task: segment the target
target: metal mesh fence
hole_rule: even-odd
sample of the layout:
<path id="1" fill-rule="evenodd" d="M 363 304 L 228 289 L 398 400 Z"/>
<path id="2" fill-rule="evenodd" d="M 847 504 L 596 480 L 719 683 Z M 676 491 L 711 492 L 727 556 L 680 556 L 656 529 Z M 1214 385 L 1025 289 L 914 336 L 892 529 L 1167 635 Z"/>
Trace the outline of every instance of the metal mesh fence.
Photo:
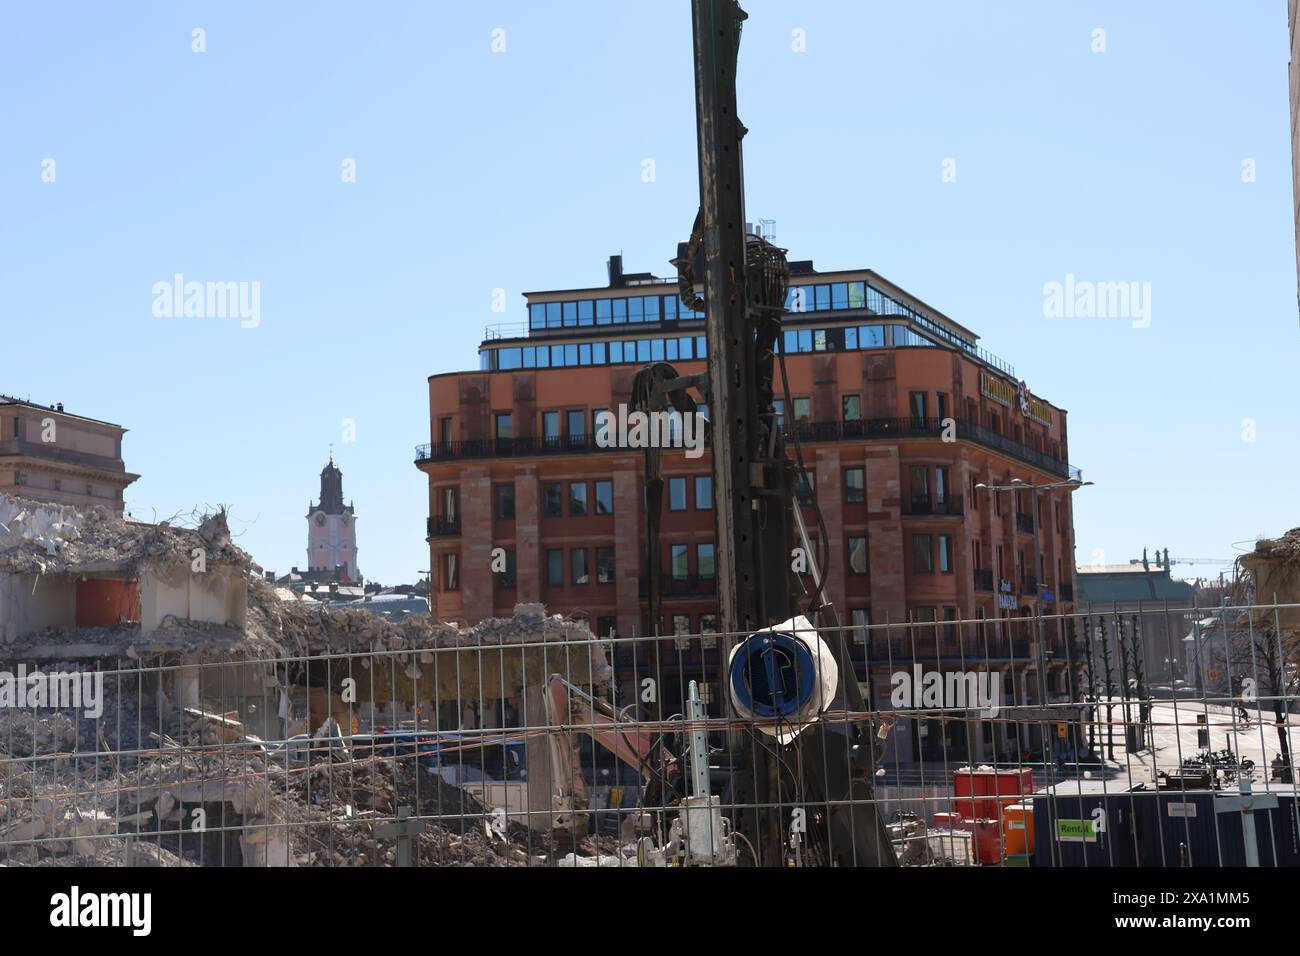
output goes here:
<path id="1" fill-rule="evenodd" d="M 0 859 L 9 865 L 157 866 L 1076 866 L 1288 866 L 1300 863 L 1300 807 L 1293 770 L 1300 640 L 1281 622 L 1293 604 L 1205 609 L 1161 607 L 991 619 L 862 623 L 812 632 L 795 625 L 757 634 L 602 635 L 577 624 L 565 640 L 234 659 L 195 651 L 158 658 L 79 656 L 73 647 L 49 649 L 42 659 L 0 661 Z M 843 676 L 856 678 L 866 708 L 850 708 Z"/>

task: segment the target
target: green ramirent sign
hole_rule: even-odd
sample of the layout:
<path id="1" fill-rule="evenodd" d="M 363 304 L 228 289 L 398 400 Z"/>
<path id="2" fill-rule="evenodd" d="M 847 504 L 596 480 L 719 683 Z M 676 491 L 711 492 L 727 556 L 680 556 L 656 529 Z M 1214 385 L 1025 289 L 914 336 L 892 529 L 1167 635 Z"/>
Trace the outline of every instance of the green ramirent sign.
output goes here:
<path id="1" fill-rule="evenodd" d="M 1096 842 L 1098 837 L 1093 820 L 1079 820 L 1057 819 L 1057 838 L 1059 842 Z"/>

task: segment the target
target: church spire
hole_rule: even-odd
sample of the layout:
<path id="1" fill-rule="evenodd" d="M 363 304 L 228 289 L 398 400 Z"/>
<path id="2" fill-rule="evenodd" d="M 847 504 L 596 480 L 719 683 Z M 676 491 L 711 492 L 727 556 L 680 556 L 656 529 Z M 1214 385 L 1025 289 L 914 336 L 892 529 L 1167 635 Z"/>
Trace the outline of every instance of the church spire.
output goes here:
<path id="1" fill-rule="evenodd" d="M 318 509 L 328 515 L 341 514 L 344 509 L 342 486 L 342 473 L 334 463 L 331 450 L 329 462 L 322 470 L 320 476 L 321 482 Z"/>

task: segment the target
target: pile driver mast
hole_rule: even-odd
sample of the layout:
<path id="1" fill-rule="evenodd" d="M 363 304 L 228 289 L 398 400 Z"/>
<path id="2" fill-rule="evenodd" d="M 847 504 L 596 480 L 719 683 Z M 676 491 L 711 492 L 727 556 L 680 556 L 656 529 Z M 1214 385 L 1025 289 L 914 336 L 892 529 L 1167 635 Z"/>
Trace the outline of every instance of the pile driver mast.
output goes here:
<path id="1" fill-rule="evenodd" d="M 797 518 L 793 502 L 795 468 L 786 453 L 773 402 L 780 333 L 789 273 L 784 251 L 747 231 L 744 204 L 742 142 L 746 131 L 737 114 L 736 68 L 744 13 L 735 0 L 692 0 L 700 205 L 691 239 L 676 257 L 682 296 L 693 308 L 701 308 L 694 284 L 703 281 L 708 353 L 707 381 L 701 383 L 710 407 L 717 552 L 716 568 L 721 629 L 727 635 L 753 633 L 795 617 L 800 584 L 790 568 Z M 802 820 L 807 847 L 824 864 L 894 865 L 894 853 L 870 797 L 876 748 L 864 721 L 815 724 L 791 744 L 780 744 L 734 722 L 729 735 L 730 803 L 736 808 L 737 828 L 757 850 L 758 865 L 779 863 L 790 841 L 793 820 Z M 866 708 L 845 644 L 830 608 L 815 608 L 839 670 L 836 709 L 862 714 Z M 731 639 L 721 649 L 725 682 Z M 818 605 L 820 584 L 811 604 Z"/>

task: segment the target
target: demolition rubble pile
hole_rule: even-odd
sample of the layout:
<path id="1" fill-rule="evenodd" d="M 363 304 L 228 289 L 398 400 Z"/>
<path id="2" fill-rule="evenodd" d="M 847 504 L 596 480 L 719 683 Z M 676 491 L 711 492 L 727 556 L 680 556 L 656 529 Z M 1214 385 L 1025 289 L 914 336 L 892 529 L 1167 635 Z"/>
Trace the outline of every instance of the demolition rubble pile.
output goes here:
<path id="1" fill-rule="evenodd" d="M 1253 594 L 1242 594 L 1239 599 L 1249 599 L 1256 604 L 1300 604 L 1300 528 L 1294 528 L 1277 538 L 1258 540 L 1253 551 L 1243 555 L 1238 560 L 1253 588 Z M 1255 626 L 1267 628 L 1277 623 L 1288 638 L 1300 635 L 1300 608 L 1283 608 L 1275 612 L 1271 609 L 1262 608 L 1250 615 Z"/>
<path id="2" fill-rule="evenodd" d="M 196 528 L 184 528 L 165 520 L 155 524 L 133 521 L 101 505 L 82 511 L 66 506 L 52 505 L 0 494 L 0 570 L 23 574 L 75 573 L 84 568 L 112 566 L 128 572 L 137 570 L 145 562 L 190 565 L 195 547 L 203 550 L 207 562 L 250 567 L 249 555 L 232 543 L 225 509 L 201 517 Z"/>
<path id="3" fill-rule="evenodd" d="M 232 542 L 224 511 L 195 518 L 193 528 L 134 522 L 102 508 L 80 511 L 0 496 L 0 575 L 69 578 L 106 573 L 123 580 L 154 572 L 202 574 L 192 564 L 200 551 L 209 573 L 217 566 L 248 595 L 241 626 L 167 616 L 143 639 L 139 622 L 110 627 L 48 627 L 0 645 L 0 671 L 11 670 L 38 646 L 43 670 L 72 674 L 103 671 L 102 710 L 94 716 L 39 707 L 0 712 L 0 865 L 153 865 L 394 866 L 400 842 L 391 825 L 405 807 L 423 828 L 409 839 L 413 865 L 525 866 L 556 860 L 549 835 L 499 818 L 468 791 L 445 782 L 426 763 L 357 746 L 332 715 L 319 727 L 307 726 L 305 740 L 263 740 L 246 730 L 235 711 L 198 705 L 179 677 L 198 665 L 255 664 L 283 695 L 304 690 L 277 661 L 348 655 L 364 668 L 379 660 L 394 672 L 370 683 L 381 689 L 419 680 L 425 689 L 439 682 L 435 651 L 440 652 L 443 684 L 472 669 L 496 665 L 492 687 L 521 667 L 541 678 L 548 658 L 522 665 L 537 644 L 591 640 L 586 624 L 546 615 L 541 605 L 518 605 L 513 616 L 463 628 L 416 614 L 394 622 L 361 609 L 305 603 L 265 582 L 249 555 Z M 597 645 L 579 644 L 589 682 L 609 680 L 610 669 Z M 599 858 L 601 847 L 588 838 L 575 848 L 580 856 Z M 409 704 L 409 683 L 387 701 Z M 492 647 L 503 653 L 478 655 L 476 649 Z"/>
<path id="4" fill-rule="evenodd" d="M 549 837 L 513 821 L 503 828 L 473 795 L 440 779 L 410 757 L 366 756 L 349 752 L 344 744 L 319 748 L 303 766 L 262 748 L 213 749 L 222 734 L 214 731 L 210 717 L 186 717 L 176 736 L 154 733 L 157 750 L 126 759 L 107 752 L 98 756 L 65 750 L 69 725 L 55 716 L 35 719 L 49 726 L 37 729 L 26 724 L 0 736 L 0 866 L 46 865 L 267 866 L 396 866 L 398 842 L 382 832 L 403 807 L 425 826 L 412 839 L 413 866 L 530 866 L 557 862 Z M 579 858 L 597 858 L 610 851 L 610 839 L 587 839 L 576 848 Z M 20 754 L 41 758 L 7 760 Z"/>
<path id="5" fill-rule="evenodd" d="M 428 615 L 411 615 L 395 622 L 362 608 L 350 607 L 335 608 L 279 598 L 277 590 L 263 579 L 250 579 L 248 624 L 249 648 L 274 648 L 276 655 L 318 655 L 370 651 L 375 652 L 427 651 L 437 648 L 502 646 L 524 642 L 560 641 L 578 637 L 579 630 L 585 632 L 586 624 L 566 620 L 559 615 L 546 616 L 541 604 L 520 604 L 511 618 L 489 618 L 467 629 L 434 620 Z M 431 663 L 427 655 L 420 662 Z"/>

